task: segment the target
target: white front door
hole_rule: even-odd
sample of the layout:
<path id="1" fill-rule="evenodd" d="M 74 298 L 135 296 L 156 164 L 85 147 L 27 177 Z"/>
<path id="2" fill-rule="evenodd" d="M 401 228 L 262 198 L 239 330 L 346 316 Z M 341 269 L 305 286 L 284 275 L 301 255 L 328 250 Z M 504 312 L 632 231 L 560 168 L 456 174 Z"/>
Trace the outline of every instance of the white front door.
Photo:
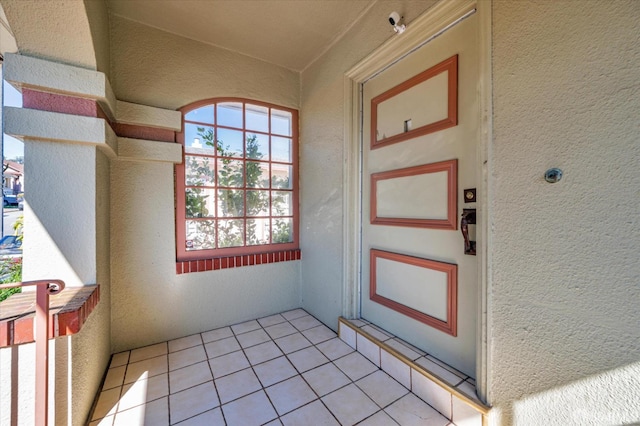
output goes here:
<path id="1" fill-rule="evenodd" d="M 460 224 L 463 209 L 475 209 L 475 202 L 465 202 L 463 190 L 476 188 L 478 171 L 476 148 L 479 138 L 480 113 L 478 103 L 478 49 L 477 16 L 472 15 L 366 82 L 363 88 L 363 168 L 361 316 L 475 378 L 477 310 L 479 304 L 476 256 L 465 254 L 465 243 Z M 474 240 L 474 225 L 470 225 L 470 241 Z"/>

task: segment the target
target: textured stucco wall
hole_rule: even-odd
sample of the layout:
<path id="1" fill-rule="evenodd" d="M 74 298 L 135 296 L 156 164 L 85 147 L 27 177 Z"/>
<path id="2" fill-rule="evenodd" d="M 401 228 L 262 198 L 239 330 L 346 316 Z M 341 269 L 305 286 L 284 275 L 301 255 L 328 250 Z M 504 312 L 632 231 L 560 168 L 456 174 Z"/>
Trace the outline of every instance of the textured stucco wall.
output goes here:
<path id="1" fill-rule="evenodd" d="M 111 173 L 112 215 L 111 225 L 112 307 L 112 340 L 115 352 L 187 335 L 287 310 L 299 306 L 299 261 L 178 275 L 175 271 L 175 233 L 173 167 L 172 163 L 119 161 L 112 161 Z"/>
<path id="2" fill-rule="evenodd" d="M 223 96 L 235 96 L 259 100 L 293 108 L 299 108 L 299 74 L 281 67 L 229 51 L 164 32 L 111 14 L 111 83 L 119 100 L 171 109 L 176 109 L 197 100 Z"/>
<path id="3" fill-rule="evenodd" d="M 95 66 L 97 70 L 104 73 L 109 77 L 110 67 L 110 51 L 109 28 L 109 18 L 106 0 L 84 0 L 87 18 L 89 24 L 93 45 L 95 57 Z"/>
<path id="4" fill-rule="evenodd" d="M 639 202 L 640 170 L 639 118 L 640 43 L 638 27 L 640 8 L 637 1 L 596 2 L 566 1 L 495 1 L 493 7 L 494 142 L 490 180 L 494 196 L 489 200 L 491 213 L 491 357 L 489 380 L 491 401 L 504 413 L 503 424 L 533 425 L 548 424 L 616 424 L 640 422 L 640 264 L 637 257 L 640 244 Z M 548 167 L 562 167 L 566 176 L 557 184 L 547 184 L 542 177 Z"/>
<path id="5" fill-rule="evenodd" d="M 42 1 L 38 0 L 0 0 L 16 39 L 19 51 L 22 54 L 55 61 L 90 69 L 96 69 L 96 56 L 91 35 L 91 31 L 84 4 L 77 0 Z"/>
<path id="6" fill-rule="evenodd" d="M 301 114 L 301 138 L 300 157 L 301 181 L 301 203 L 302 293 L 302 306 L 329 326 L 336 329 L 338 316 L 342 315 L 343 263 L 343 186 L 344 90 L 344 73 L 388 39 L 395 34 L 388 22 L 389 12 L 396 10 L 409 23 L 436 2 L 428 1 L 389 1 L 376 3 L 350 31 L 324 55 L 302 73 Z"/>

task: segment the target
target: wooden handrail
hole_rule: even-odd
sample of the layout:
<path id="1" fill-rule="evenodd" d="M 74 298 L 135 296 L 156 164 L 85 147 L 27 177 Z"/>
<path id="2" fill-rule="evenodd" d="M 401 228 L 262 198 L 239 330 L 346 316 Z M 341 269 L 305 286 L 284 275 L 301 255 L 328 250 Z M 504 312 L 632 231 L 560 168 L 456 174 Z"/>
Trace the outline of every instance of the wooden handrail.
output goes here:
<path id="1" fill-rule="evenodd" d="M 48 355 L 49 346 L 48 342 L 49 304 L 49 296 L 60 293 L 65 287 L 65 283 L 61 280 L 37 280 L 25 282 L 4 284 L 0 284 L 0 289 L 32 286 L 36 286 L 36 312 L 34 333 L 36 348 L 35 408 L 35 426 L 47 426 L 48 422 L 48 368 L 49 364 Z"/>

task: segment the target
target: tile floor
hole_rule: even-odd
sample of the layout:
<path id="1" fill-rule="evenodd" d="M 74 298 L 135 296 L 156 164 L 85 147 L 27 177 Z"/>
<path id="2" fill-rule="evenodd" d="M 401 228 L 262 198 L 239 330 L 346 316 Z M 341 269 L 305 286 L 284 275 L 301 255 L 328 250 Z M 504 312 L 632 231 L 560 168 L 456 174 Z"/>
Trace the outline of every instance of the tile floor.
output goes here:
<path id="1" fill-rule="evenodd" d="M 451 424 L 447 419 L 338 338 L 334 332 L 303 310 L 298 309 L 113 355 L 111 363 L 89 425 L 154 425 L 285 425 L 425 425 L 442 426 Z"/>

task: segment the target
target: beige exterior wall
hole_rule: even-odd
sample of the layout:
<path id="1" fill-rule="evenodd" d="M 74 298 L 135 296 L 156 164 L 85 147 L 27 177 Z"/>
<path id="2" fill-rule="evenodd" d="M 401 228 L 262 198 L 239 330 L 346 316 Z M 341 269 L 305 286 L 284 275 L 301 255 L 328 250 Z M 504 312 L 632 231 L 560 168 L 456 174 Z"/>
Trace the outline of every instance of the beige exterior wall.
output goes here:
<path id="1" fill-rule="evenodd" d="M 638 222 L 640 177 L 639 119 L 640 46 L 637 38 L 640 7 L 636 1 L 601 2 L 561 1 L 495 1 L 493 7 L 493 43 L 494 137 L 490 168 L 491 287 L 489 390 L 491 401 L 504 415 L 502 424 L 534 425 L 547 424 L 624 424 L 640 422 L 640 309 L 638 249 L 640 245 Z M 549 185 L 542 178 L 549 167 L 560 167 L 565 172 L 562 181 Z"/>
<path id="2" fill-rule="evenodd" d="M 300 156 L 301 184 L 301 201 L 302 295 L 302 306 L 329 326 L 337 330 L 337 319 L 343 312 L 342 300 L 343 290 L 343 215 L 343 175 L 344 105 L 345 101 L 344 74 L 351 68 L 389 38 L 396 35 L 387 21 L 389 13 L 394 10 L 402 14 L 408 24 L 436 1 L 390 1 L 376 3 L 349 32 L 324 55 L 302 72 L 301 117 L 301 143 Z"/>
<path id="3" fill-rule="evenodd" d="M 173 163 L 116 160 L 111 164 L 112 341 L 115 352 L 207 330 L 291 309 L 300 306 L 300 262 L 296 261 L 223 270 L 177 275 L 175 267 L 175 231 Z M 111 62 L 113 86 L 118 99 L 152 106 L 174 109 L 198 100 L 224 96 L 237 96 L 298 108 L 299 80 L 297 73 L 254 59 L 112 16 Z"/>

